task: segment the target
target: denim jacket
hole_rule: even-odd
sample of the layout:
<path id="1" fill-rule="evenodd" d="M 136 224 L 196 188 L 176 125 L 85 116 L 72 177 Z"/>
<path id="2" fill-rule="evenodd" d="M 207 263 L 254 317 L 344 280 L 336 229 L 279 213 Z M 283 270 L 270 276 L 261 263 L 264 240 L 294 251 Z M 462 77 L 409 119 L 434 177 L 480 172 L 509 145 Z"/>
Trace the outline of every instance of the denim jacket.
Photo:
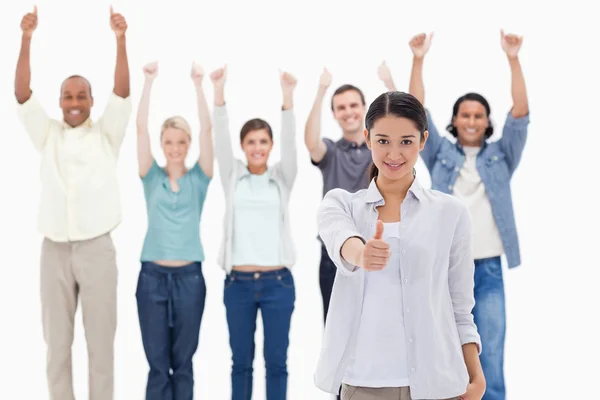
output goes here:
<path id="1" fill-rule="evenodd" d="M 529 119 L 529 114 L 520 118 L 514 118 L 509 111 L 506 119 L 502 136 L 499 140 L 492 142 L 484 142 L 480 151 L 477 156 L 476 166 L 485 188 L 492 207 L 492 212 L 501 237 L 509 268 L 513 268 L 519 266 L 521 262 L 519 243 L 513 208 L 510 181 L 520 161 L 527 138 Z M 421 155 L 431 175 L 432 188 L 448 194 L 452 194 L 453 187 L 465 160 L 465 155 L 461 145 L 441 136 L 435 126 L 428 110 L 427 112 L 429 137 Z"/>

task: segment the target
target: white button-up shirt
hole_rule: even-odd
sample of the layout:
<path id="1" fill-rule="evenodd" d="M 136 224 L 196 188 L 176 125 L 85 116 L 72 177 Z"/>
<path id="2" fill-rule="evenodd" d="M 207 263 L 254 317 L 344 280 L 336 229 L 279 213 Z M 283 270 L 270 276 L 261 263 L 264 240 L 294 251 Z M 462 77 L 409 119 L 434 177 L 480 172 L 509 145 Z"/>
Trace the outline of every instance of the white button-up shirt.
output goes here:
<path id="1" fill-rule="evenodd" d="M 27 101 L 18 106 L 18 115 L 35 147 L 42 154 L 41 167 L 41 199 L 38 215 L 38 229 L 46 237 L 54 241 L 60 242 L 90 239 L 111 231 L 121 222 L 120 196 L 116 170 L 119 149 L 124 137 L 131 113 L 131 97 L 124 99 L 111 92 L 108 103 L 101 118 L 95 123 L 90 118 L 80 126 L 72 128 L 63 121 L 51 119 L 33 94 Z"/>
<path id="2" fill-rule="evenodd" d="M 468 209 L 460 200 L 439 191 L 424 189 L 415 178 L 401 207 L 400 239 L 401 247 L 399 258 L 402 279 L 403 315 L 405 331 L 410 388 L 412 399 L 437 399 L 454 397 L 464 394 L 469 383 L 469 377 L 462 351 L 462 345 L 475 342 L 481 352 L 481 343 L 472 313 L 474 305 L 474 260 L 472 256 L 471 220 Z M 358 237 L 365 241 L 374 235 L 378 212 L 376 207 L 384 205 L 384 200 L 373 179 L 369 187 L 353 194 L 341 189 L 330 190 L 322 201 L 318 214 L 318 230 L 330 257 L 337 267 L 318 366 L 314 377 L 316 386 L 329 393 L 337 394 L 356 345 L 363 304 L 365 271 L 342 260 L 340 251 L 345 241 L 352 237 Z"/>

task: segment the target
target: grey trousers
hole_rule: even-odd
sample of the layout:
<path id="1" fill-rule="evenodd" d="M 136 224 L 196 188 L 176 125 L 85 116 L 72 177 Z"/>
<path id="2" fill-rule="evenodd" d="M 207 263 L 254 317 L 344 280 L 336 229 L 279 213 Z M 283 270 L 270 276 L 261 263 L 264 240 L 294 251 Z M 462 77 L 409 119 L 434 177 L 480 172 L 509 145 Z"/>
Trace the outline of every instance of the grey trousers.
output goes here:
<path id="1" fill-rule="evenodd" d="M 341 393 L 341 400 L 412 400 L 409 387 L 387 388 L 377 388 L 357 387 L 344 384 L 343 383 Z M 459 400 L 461 397 L 455 397 L 446 400 Z M 443 400 L 447 399 L 439 399 Z"/>
<path id="2" fill-rule="evenodd" d="M 46 238 L 43 242 L 41 254 L 41 301 L 44 337 L 47 347 L 47 373 L 49 396 L 50 400 L 74 400 L 72 377 L 72 361 L 71 348 L 74 337 L 74 322 L 78 302 L 81 302 L 83 324 L 87 343 L 89 370 L 89 400 L 113 400 L 114 341 L 117 319 L 117 277 L 116 254 L 110 234 L 108 233 L 88 240 L 68 242 L 55 242 Z"/>

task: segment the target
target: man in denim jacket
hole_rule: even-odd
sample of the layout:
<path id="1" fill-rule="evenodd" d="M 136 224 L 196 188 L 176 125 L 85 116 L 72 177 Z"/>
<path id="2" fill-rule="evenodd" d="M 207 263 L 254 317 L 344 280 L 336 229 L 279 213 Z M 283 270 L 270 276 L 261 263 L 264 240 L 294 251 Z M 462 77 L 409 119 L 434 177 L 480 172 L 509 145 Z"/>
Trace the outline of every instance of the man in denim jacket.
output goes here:
<path id="1" fill-rule="evenodd" d="M 475 93 L 468 93 L 458 99 L 453 108 L 453 118 L 447 129 L 457 140 L 454 142 L 439 134 L 428 112 L 429 138 L 421 155 L 431 175 L 432 188 L 458 197 L 466 203 L 471 213 L 473 224 L 473 250 L 475 261 L 475 295 L 476 303 L 473 312 L 482 342 L 481 361 L 488 388 L 482 400 L 504 400 L 506 396 L 504 377 L 504 349 L 506 325 L 505 300 L 501 256 L 505 254 L 509 268 L 515 268 L 521 264 L 519 244 L 513 209 L 510 180 L 520 161 L 526 141 L 529 121 L 529 109 L 524 78 L 518 56 L 523 37 L 501 33 L 501 45 L 507 56 L 511 70 L 513 106 L 506 118 L 501 139 L 493 142 L 486 141 L 494 134 L 490 119 L 490 106 L 485 98 Z M 424 104 L 424 86 L 422 76 L 423 59 L 430 46 L 432 35 L 419 34 L 411 39 L 410 46 L 414 56 L 409 91 Z M 393 82 L 389 79 L 384 81 L 389 90 L 395 90 Z"/>

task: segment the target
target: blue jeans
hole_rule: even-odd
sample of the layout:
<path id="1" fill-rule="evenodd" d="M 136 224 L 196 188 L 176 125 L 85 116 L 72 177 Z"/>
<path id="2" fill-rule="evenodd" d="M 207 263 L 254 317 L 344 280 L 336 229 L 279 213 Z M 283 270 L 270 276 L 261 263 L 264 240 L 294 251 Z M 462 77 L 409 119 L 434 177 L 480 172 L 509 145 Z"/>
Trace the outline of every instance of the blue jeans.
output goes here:
<path id="1" fill-rule="evenodd" d="M 197 350 L 201 320 L 205 304 L 206 288 L 201 266 L 199 262 L 179 267 L 166 267 L 150 262 L 143 262 L 139 276 L 136 294 L 139 320 L 145 353 L 150 367 L 146 391 L 146 400 L 192 400 L 194 383 L 192 358 Z"/>
<path id="2" fill-rule="evenodd" d="M 505 298 L 501 260 L 500 256 L 491 258 L 475 260 L 475 273 L 474 277 L 475 285 L 474 293 L 476 303 L 473 311 L 474 319 L 481 337 L 482 345 L 482 352 L 480 359 L 486 381 L 487 388 L 482 400 L 505 400 L 506 396 L 504 377 L 504 352 L 506 325 Z"/>
<path id="3" fill-rule="evenodd" d="M 285 400 L 287 391 L 287 354 L 291 317 L 294 309 L 295 291 L 293 276 L 288 268 L 278 270 L 266 272 L 243 272 L 233 271 L 225 278 L 224 291 L 224 302 L 226 309 L 233 363 L 231 376 L 232 382 L 232 400 L 250 400 L 252 396 L 253 376 L 253 365 L 255 346 L 254 336 L 255 332 L 257 312 L 260 308 L 263 322 L 264 340 L 264 354 L 266 370 L 266 400 Z"/>

